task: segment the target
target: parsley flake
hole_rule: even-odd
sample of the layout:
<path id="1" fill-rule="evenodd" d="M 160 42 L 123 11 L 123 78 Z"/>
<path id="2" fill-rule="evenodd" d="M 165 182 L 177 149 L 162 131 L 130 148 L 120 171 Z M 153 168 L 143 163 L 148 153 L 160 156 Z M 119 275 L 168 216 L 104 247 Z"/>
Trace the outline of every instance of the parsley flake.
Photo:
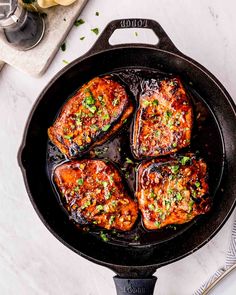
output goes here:
<path id="1" fill-rule="evenodd" d="M 108 186 L 108 182 L 104 181 L 101 182 L 104 187 L 107 187 Z"/>
<path id="2" fill-rule="evenodd" d="M 94 28 L 90 30 L 97 35 L 99 34 L 99 29 L 98 28 Z"/>
<path id="3" fill-rule="evenodd" d="M 97 205 L 96 208 L 98 211 L 102 211 L 104 208 L 104 206 L 102 205 Z"/>
<path id="4" fill-rule="evenodd" d="M 84 181 L 81 177 L 80 179 L 77 180 L 77 184 L 79 185 L 83 185 Z"/>
<path id="5" fill-rule="evenodd" d="M 72 135 L 64 135 L 64 138 L 70 140 L 72 139 Z"/>
<path id="6" fill-rule="evenodd" d="M 177 172 L 178 174 L 179 166 L 180 165 L 173 165 L 175 166 L 171 166 L 171 169 L 172 173 L 176 174 Z"/>
<path id="7" fill-rule="evenodd" d="M 112 125 L 108 124 L 102 127 L 102 131 L 107 131 L 110 127 Z"/>
<path id="8" fill-rule="evenodd" d="M 115 220 L 115 216 L 113 215 L 112 215 L 109 220 L 109 224 L 112 225 L 113 224 Z"/>
<path id="9" fill-rule="evenodd" d="M 160 222 L 156 221 L 154 222 L 156 223 L 154 223 L 157 228 L 160 228 L 161 224 Z"/>
<path id="10" fill-rule="evenodd" d="M 60 46 L 62 47 L 60 47 L 63 52 L 66 51 L 66 43 L 65 42 Z"/>
<path id="11" fill-rule="evenodd" d="M 182 199 L 182 194 L 181 196 L 180 192 L 177 192 L 176 197 L 178 201 L 181 201 Z"/>
<path id="12" fill-rule="evenodd" d="M 108 240 L 107 235 L 105 233 L 101 232 L 100 235 L 100 236 L 104 242 L 107 242 Z"/>
<path id="13" fill-rule="evenodd" d="M 82 205 L 81 209 L 84 209 L 91 205 L 91 201 L 89 200 L 88 200 Z"/>
<path id="14" fill-rule="evenodd" d="M 126 161 L 125 162 L 129 164 L 134 164 L 134 162 L 130 159 L 127 157 L 126 156 Z"/>
<path id="15" fill-rule="evenodd" d="M 190 157 L 185 156 L 183 157 L 182 157 L 180 161 L 182 165 L 186 165 L 186 164 L 190 159 Z"/>
<path id="16" fill-rule="evenodd" d="M 77 27 L 85 23 L 86 22 L 82 19 L 79 19 L 75 21 L 74 24 L 76 27 Z"/>
<path id="17" fill-rule="evenodd" d="M 154 211 L 155 210 L 155 206 L 153 204 L 149 204 L 148 207 L 150 211 Z"/>

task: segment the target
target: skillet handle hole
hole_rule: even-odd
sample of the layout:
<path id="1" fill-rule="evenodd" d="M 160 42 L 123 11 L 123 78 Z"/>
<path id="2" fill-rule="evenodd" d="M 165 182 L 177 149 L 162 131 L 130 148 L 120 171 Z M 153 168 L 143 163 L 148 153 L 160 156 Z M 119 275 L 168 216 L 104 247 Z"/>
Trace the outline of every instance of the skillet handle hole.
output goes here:
<path id="1" fill-rule="evenodd" d="M 115 46 L 113 45 L 124 44 L 130 44 L 130 43 L 134 44 L 136 43 L 156 45 L 158 44 L 159 40 L 157 36 L 153 31 L 152 29 L 136 28 L 127 28 L 125 29 L 116 29 L 111 36 L 108 41 L 110 45 Z"/>

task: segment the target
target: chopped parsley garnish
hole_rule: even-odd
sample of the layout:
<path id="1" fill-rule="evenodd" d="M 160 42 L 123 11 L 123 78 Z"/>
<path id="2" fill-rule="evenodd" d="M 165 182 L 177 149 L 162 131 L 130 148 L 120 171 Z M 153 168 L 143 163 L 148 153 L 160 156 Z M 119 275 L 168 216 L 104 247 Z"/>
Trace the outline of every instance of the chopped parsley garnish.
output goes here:
<path id="1" fill-rule="evenodd" d="M 120 101 L 120 99 L 119 98 L 115 98 L 114 100 L 113 98 L 112 105 L 114 106 L 118 105 Z"/>
<path id="2" fill-rule="evenodd" d="M 90 112 L 94 114 L 96 112 L 97 108 L 94 104 L 93 106 L 87 106 L 87 108 L 88 108 Z"/>
<path id="3" fill-rule="evenodd" d="M 64 135 L 64 138 L 70 140 L 71 140 L 73 136 L 71 135 Z"/>
<path id="4" fill-rule="evenodd" d="M 112 200 L 111 204 L 112 204 L 113 207 L 116 207 L 117 205 L 117 201 L 116 200 Z"/>
<path id="5" fill-rule="evenodd" d="M 186 165 L 186 164 L 190 159 L 190 157 L 185 156 L 183 157 L 182 157 L 180 161 L 182 165 Z"/>
<path id="6" fill-rule="evenodd" d="M 161 224 L 160 222 L 156 221 L 154 222 L 156 223 L 154 223 L 156 227 L 160 228 Z"/>
<path id="7" fill-rule="evenodd" d="M 94 14 L 97 16 L 99 16 L 99 12 L 98 11 Z"/>
<path id="8" fill-rule="evenodd" d="M 134 162 L 130 159 L 127 157 L 126 156 L 126 161 L 125 162 L 129 164 L 134 164 Z"/>
<path id="9" fill-rule="evenodd" d="M 61 48 L 61 49 L 63 52 L 66 51 L 66 43 L 63 43 L 60 48 Z"/>
<path id="10" fill-rule="evenodd" d="M 138 32 L 135 32 L 135 36 L 138 36 Z"/>
<path id="11" fill-rule="evenodd" d="M 155 131 L 154 132 L 156 137 L 159 137 L 160 133 L 161 132 L 157 130 Z"/>
<path id="12" fill-rule="evenodd" d="M 146 150 L 147 152 L 147 147 L 143 146 L 141 146 L 141 150 L 145 152 Z"/>
<path id="13" fill-rule="evenodd" d="M 109 224 L 112 225 L 113 224 L 115 220 L 115 216 L 113 215 L 112 215 L 109 220 Z"/>
<path id="14" fill-rule="evenodd" d="M 82 19 L 79 19 L 75 21 L 74 24 L 76 27 L 77 27 L 85 23 L 86 22 Z"/>
<path id="15" fill-rule="evenodd" d="M 128 179 L 129 179 L 130 175 L 128 171 L 125 173 L 125 178 Z"/>
<path id="16" fill-rule="evenodd" d="M 143 105 L 146 106 L 150 105 L 150 101 L 144 100 L 143 101 Z"/>
<path id="17" fill-rule="evenodd" d="M 196 197 L 196 191 L 192 191 L 191 194 L 195 199 Z"/>
<path id="18" fill-rule="evenodd" d="M 154 211 L 155 210 L 155 206 L 153 204 L 149 204 L 148 207 L 150 211 Z"/>
<path id="19" fill-rule="evenodd" d="M 140 236 L 137 234 L 135 235 L 133 240 L 136 241 L 140 239 Z"/>
<path id="20" fill-rule="evenodd" d="M 103 115 L 102 118 L 103 119 L 105 120 L 110 118 L 109 114 L 107 113 Z"/>
<path id="21" fill-rule="evenodd" d="M 195 181 L 195 185 L 197 188 L 200 187 L 201 183 L 197 181 L 196 183 Z"/>
<path id="22" fill-rule="evenodd" d="M 151 199 L 152 198 L 155 198 L 156 196 L 154 192 L 152 191 L 150 194 Z"/>
<path id="23" fill-rule="evenodd" d="M 102 211 L 104 208 L 104 206 L 102 205 L 97 205 L 96 208 L 98 211 Z"/>
<path id="24" fill-rule="evenodd" d="M 165 203 L 166 210 L 169 210 L 171 205 L 170 203 L 171 202 L 166 200 Z"/>
<path id="25" fill-rule="evenodd" d="M 177 191 L 176 197 L 178 201 L 181 201 L 183 197 L 182 196 L 179 191 L 178 193 Z"/>
<path id="26" fill-rule="evenodd" d="M 88 113 L 87 116 L 91 118 L 94 116 L 94 111 L 93 113 L 90 109 L 90 107 L 88 108 L 91 112 L 92 113 Z M 92 111 L 94 109 L 92 106 Z"/>
<path id="27" fill-rule="evenodd" d="M 101 182 L 104 187 L 107 187 L 108 186 L 108 182 L 104 181 Z"/>
<path id="28" fill-rule="evenodd" d="M 172 115 L 172 112 L 168 111 L 166 111 L 166 115 L 169 119 Z"/>
<path id="29" fill-rule="evenodd" d="M 110 199 L 111 195 L 111 192 L 107 192 L 104 197 L 105 197 L 106 200 Z"/>
<path id="30" fill-rule="evenodd" d="M 179 169 L 179 165 L 173 165 L 175 166 L 171 166 L 171 169 L 172 173 L 176 174 L 177 172 L 178 174 Z"/>
<path id="31" fill-rule="evenodd" d="M 90 127 L 93 131 L 97 131 L 98 130 L 98 126 L 96 125 L 91 125 L 91 127 Z"/>
<path id="32" fill-rule="evenodd" d="M 102 127 L 102 131 L 107 131 L 110 127 L 112 125 L 108 124 Z"/>
<path id="33" fill-rule="evenodd" d="M 177 84 L 177 82 L 172 80 L 172 81 L 169 82 L 169 85 L 172 86 L 176 86 Z"/>
<path id="34" fill-rule="evenodd" d="M 170 174 L 169 177 L 170 180 L 173 180 L 174 179 L 174 175 L 172 174 Z"/>
<path id="35" fill-rule="evenodd" d="M 99 29 L 98 28 L 94 28 L 90 30 L 97 35 L 99 34 Z"/>
<path id="36" fill-rule="evenodd" d="M 95 102 L 94 97 L 93 99 L 92 95 L 91 95 L 85 98 L 85 104 L 89 105 L 93 105 Z"/>
<path id="37" fill-rule="evenodd" d="M 111 174 L 109 179 L 112 184 L 114 181 L 114 173 Z"/>
<path id="38" fill-rule="evenodd" d="M 104 242 L 107 242 L 108 240 L 107 235 L 105 233 L 101 232 L 100 235 L 100 236 Z"/>
<path id="39" fill-rule="evenodd" d="M 69 62 L 68 61 L 63 59 L 62 62 L 65 64 L 69 64 Z"/>
<path id="40" fill-rule="evenodd" d="M 173 189 L 167 189 L 168 196 L 169 194 L 170 196 L 173 192 Z"/>
<path id="41" fill-rule="evenodd" d="M 79 40 L 84 40 L 85 38 L 85 36 L 83 36 L 79 38 L 81 39 Z"/>
<path id="42" fill-rule="evenodd" d="M 88 200 L 82 205 L 81 209 L 84 209 L 91 205 L 91 201 L 89 200 Z"/>
<path id="43" fill-rule="evenodd" d="M 177 143 L 173 143 L 172 145 L 173 147 L 177 147 Z"/>
<path id="44" fill-rule="evenodd" d="M 191 212 L 193 208 L 194 202 L 193 200 L 190 200 L 189 205 L 189 211 Z"/>
<path id="45" fill-rule="evenodd" d="M 152 103 L 153 105 L 158 106 L 159 102 L 156 98 Z"/>
<path id="46" fill-rule="evenodd" d="M 83 185 L 84 181 L 81 177 L 80 179 L 77 180 L 77 184 L 79 185 Z"/>

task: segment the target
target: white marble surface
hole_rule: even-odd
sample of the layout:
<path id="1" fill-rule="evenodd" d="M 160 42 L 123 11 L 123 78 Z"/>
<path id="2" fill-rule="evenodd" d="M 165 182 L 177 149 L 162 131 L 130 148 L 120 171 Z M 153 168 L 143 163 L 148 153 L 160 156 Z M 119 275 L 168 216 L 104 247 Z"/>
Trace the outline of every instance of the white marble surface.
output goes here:
<path id="1" fill-rule="evenodd" d="M 16 161 L 17 150 L 20 144 L 26 120 L 32 106 L 40 92 L 57 71 L 64 66 L 62 59 L 70 61 L 74 59 L 87 51 L 97 38 L 90 30 L 93 26 L 102 29 L 111 19 L 129 17 L 143 17 L 157 19 L 179 49 L 205 66 L 222 82 L 232 97 L 236 98 L 236 85 L 235 81 L 236 73 L 236 19 L 235 15 L 236 4 L 234 0 L 223 1 L 219 0 L 148 0 L 144 1 L 136 0 L 90 0 L 83 12 L 82 16 L 86 22 L 83 26 L 73 29 L 67 39 L 67 52 L 59 52 L 45 75 L 40 78 L 32 78 L 8 66 L 4 67 L 0 75 L 0 138 L 1 142 L 0 157 L 0 205 L 1 209 L 0 218 L 0 295 L 10 294 L 27 295 L 41 294 L 108 295 L 115 294 L 111 271 L 87 261 L 65 247 L 51 235 L 38 218 L 29 201 L 23 183 L 22 177 Z M 156 273 L 158 280 L 155 293 L 161 295 L 190 294 L 216 270 L 223 264 L 228 245 L 233 217 L 227 223 L 217 235 L 205 246 L 195 253 L 177 262 L 159 269 Z M 143 32 L 136 39 L 147 38 Z M 135 38 L 127 33 L 126 38 L 131 40 Z M 96 11 L 100 11 L 100 17 L 94 15 Z M 87 36 L 84 40 L 80 42 L 80 36 Z"/>

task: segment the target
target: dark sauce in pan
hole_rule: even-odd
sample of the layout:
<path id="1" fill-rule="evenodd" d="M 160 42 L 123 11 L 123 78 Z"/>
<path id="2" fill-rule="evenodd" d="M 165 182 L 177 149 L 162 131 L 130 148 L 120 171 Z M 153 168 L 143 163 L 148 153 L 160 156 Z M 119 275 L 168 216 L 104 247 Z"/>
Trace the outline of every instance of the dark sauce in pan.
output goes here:
<path id="1" fill-rule="evenodd" d="M 214 198 L 215 193 L 219 186 L 221 178 L 223 166 L 223 144 L 219 126 L 213 112 L 204 99 L 198 93 L 191 81 L 183 81 L 185 87 L 192 102 L 194 113 L 194 123 L 190 147 L 181 150 L 178 154 L 183 154 L 190 151 L 202 157 L 208 165 L 210 194 Z M 109 141 L 85 154 L 82 158 L 97 158 L 112 161 L 123 176 L 124 184 L 133 196 L 135 191 L 136 183 L 136 168 L 141 163 L 132 156 L 130 145 L 130 139 L 132 132 L 132 118 L 129 118 L 127 122 L 120 131 L 117 132 Z M 139 217 L 132 230 L 127 232 L 121 232 L 114 230 L 106 230 L 90 225 L 83 225 L 75 222 L 72 216 L 68 216 L 80 231 L 85 231 L 100 238 L 105 236 L 107 242 L 122 245 L 130 245 L 139 246 L 163 242 L 175 237 L 188 229 L 201 218 L 201 215 L 188 223 L 181 225 L 174 225 L 154 231 L 147 230 L 143 227 L 141 217 L 139 212 Z M 137 105 L 139 95 L 142 91 L 144 86 L 154 89 L 158 79 L 165 77 L 169 75 L 154 70 L 146 69 L 126 69 L 108 73 L 124 85 Z M 47 157 L 47 161 L 48 165 L 47 170 L 51 182 L 52 180 L 52 174 L 55 167 L 63 162 L 68 161 L 52 143 L 48 140 Z M 61 206 L 67 215 L 69 214 L 64 208 L 59 195 L 53 183 L 52 183 Z"/>

